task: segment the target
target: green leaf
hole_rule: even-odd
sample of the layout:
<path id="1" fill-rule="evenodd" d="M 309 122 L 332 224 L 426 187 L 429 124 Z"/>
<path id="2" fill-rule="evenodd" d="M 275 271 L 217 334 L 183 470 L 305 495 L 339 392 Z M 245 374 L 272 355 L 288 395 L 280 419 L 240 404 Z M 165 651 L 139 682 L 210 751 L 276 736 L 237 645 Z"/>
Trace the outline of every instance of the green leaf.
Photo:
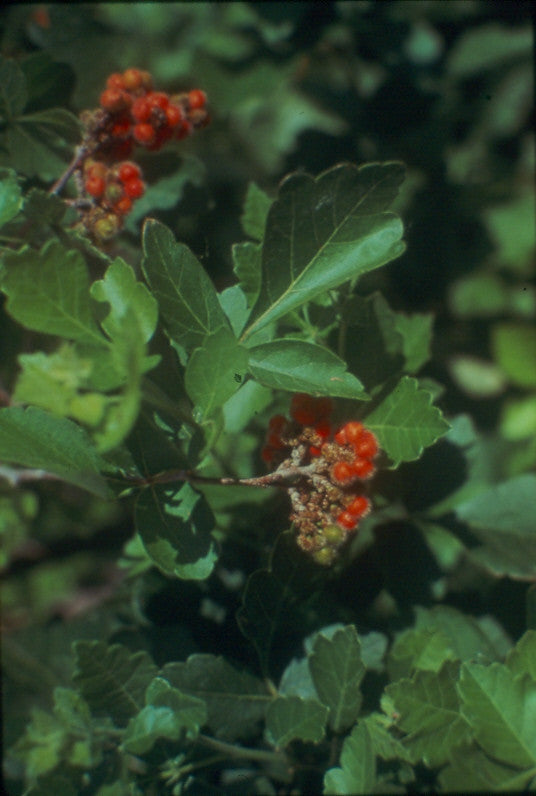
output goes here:
<path id="1" fill-rule="evenodd" d="M 155 564 L 166 574 L 185 579 L 204 579 L 209 576 L 218 556 L 210 533 L 214 526 L 214 518 L 204 498 L 198 494 L 187 484 L 178 489 L 165 485 L 157 485 L 144 489 L 139 497 L 135 509 L 135 524 L 147 552 Z"/>
<path id="2" fill-rule="evenodd" d="M 249 182 L 244 204 L 243 213 L 240 220 L 245 234 L 257 241 L 261 242 L 263 241 L 268 213 L 273 201 L 268 195 L 253 182 Z"/>
<path id="3" fill-rule="evenodd" d="M 206 722 L 206 707 L 203 701 L 192 696 L 181 693 L 179 689 L 173 688 L 164 678 L 156 677 L 147 688 L 146 697 L 146 706 L 135 716 L 128 723 L 122 743 L 123 748 L 134 754 L 143 754 L 150 750 L 159 737 L 171 740 L 178 740 L 184 735 L 192 739 L 198 734 L 200 727 Z"/>
<path id="4" fill-rule="evenodd" d="M 37 408 L 8 407 L 0 409 L 0 460 L 24 467 L 40 469 L 99 496 L 106 497 L 109 493 L 105 482 L 99 472 L 104 464 L 84 431 L 70 420 L 53 416 Z"/>
<path id="5" fill-rule="evenodd" d="M 380 446 L 392 460 L 395 468 L 403 461 L 411 461 L 419 458 L 424 448 L 431 445 L 448 431 L 449 425 L 444 419 L 439 409 L 432 405 L 432 397 L 430 393 L 420 388 L 416 379 L 407 376 L 402 378 L 398 385 L 366 419 L 366 424 L 378 438 Z"/>
<path id="6" fill-rule="evenodd" d="M 435 632 L 441 632 L 447 639 L 458 660 L 464 661 L 477 656 L 484 656 L 491 661 L 504 657 L 511 646 L 511 642 L 500 625 L 489 617 L 482 617 L 477 619 L 450 606 L 444 605 L 438 605 L 429 610 L 420 606 L 415 607 L 416 619 L 415 626 L 417 630 L 429 630 Z"/>
<path id="7" fill-rule="evenodd" d="M 277 747 L 284 747 L 294 740 L 317 743 L 321 741 L 324 736 L 328 714 L 328 708 L 316 700 L 303 698 L 296 696 L 279 696 L 269 704 L 266 716 L 266 734 L 268 742 Z"/>
<path id="8" fill-rule="evenodd" d="M 13 750 L 13 755 L 24 762 L 26 777 L 31 780 L 51 772 L 61 762 L 63 749 L 67 741 L 68 732 L 57 716 L 39 709 L 33 709 L 31 719 L 24 734 L 18 740 Z"/>
<path id="9" fill-rule="evenodd" d="M 100 302 L 107 302 L 110 307 L 109 315 L 100 323 L 102 327 L 111 339 L 120 336 L 125 317 L 130 310 L 135 316 L 144 342 L 148 342 L 155 331 L 158 317 L 158 306 L 156 301 L 143 283 L 136 281 L 134 270 L 122 258 L 117 257 L 108 268 L 105 273 L 104 278 L 93 283 L 90 291 L 93 298 Z"/>
<path id="10" fill-rule="evenodd" d="M 19 172 L 29 177 L 37 176 L 48 182 L 63 172 L 72 153 L 72 147 L 81 137 L 80 125 L 76 117 L 64 109 L 53 108 L 21 116 L 7 129 L 6 140 L 10 164 Z"/>
<path id="11" fill-rule="evenodd" d="M 447 762 L 450 749 L 470 737 L 469 727 L 461 716 L 456 688 L 458 664 L 446 663 L 439 672 L 418 670 L 410 679 L 403 679 L 386 687 L 385 695 L 400 716 L 397 720 L 397 726 L 405 735 L 402 741 L 409 753 L 413 763 L 421 762 L 430 767 L 439 766 Z M 381 706 L 385 708 L 385 696 Z"/>
<path id="12" fill-rule="evenodd" d="M 201 413 L 200 422 L 208 418 L 232 396 L 239 388 L 247 371 L 248 361 L 248 351 L 238 343 L 232 332 L 227 327 L 207 336 L 202 346 L 194 350 L 188 362 L 185 374 L 185 387 L 190 398 Z"/>
<path id="13" fill-rule="evenodd" d="M 403 313 L 395 313 L 395 327 L 402 337 L 403 343 L 403 352 L 405 359 L 405 371 L 409 373 L 417 373 L 429 359 L 431 355 L 430 348 L 432 340 L 432 330 L 434 317 L 431 313 L 407 315 Z"/>
<path id="14" fill-rule="evenodd" d="M 15 171 L 11 169 L 0 169 L 0 227 L 7 223 L 17 215 L 22 205 L 22 195 Z"/>
<path id="15" fill-rule="evenodd" d="M 247 672 L 238 670 L 222 657 L 205 654 L 193 654 L 184 662 L 167 663 L 162 670 L 162 676 L 182 692 L 203 700 L 207 708 L 207 717 L 206 722 L 217 738 L 228 741 L 233 741 L 239 738 L 247 738 L 255 733 L 266 712 L 267 706 L 273 698 L 268 692 L 263 681 Z"/>
<path id="16" fill-rule="evenodd" d="M 75 80 L 74 72 L 68 64 L 55 62 L 48 53 L 41 51 L 31 53 L 20 62 L 20 66 L 26 78 L 28 96 L 26 105 L 33 110 L 39 110 L 52 107 L 57 103 L 59 97 L 67 99 L 69 93 L 74 86 Z"/>
<path id="17" fill-rule="evenodd" d="M 494 326 L 492 330 L 492 347 L 495 360 L 502 370 L 515 386 L 526 388 L 536 388 L 536 329 L 532 326 L 510 323 L 502 323 Z"/>
<path id="18" fill-rule="evenodd" d="M 399 760 L 409 762 L 410 757 L 405 747 L 395 734 L 389 732 L 394 722 L 391 718 L 377 712 L 373 712 L 360 721 L 365 724 L 369 732 L 372 742 L 373 749 L 375 754 L 385 760 Z"/>
<path id="19" fill-rule="evenodd" d="M 324 794 L 348 795 L 357 794 L 369 794 L 373 792 L 376 779 L 376 762 L 371 738 L 366 724 L 360 721 L 345 740 L 342 748 L 340 760 L 341 767 L 332 768 L 327 771 L 324 778 Z"/>
<path id="20" fill-rule="evenodd" d="M 536 630 L 528 630 L 521 638 L 507 656 L 506 665 L 514 675 L 519 675 L 528 674 L 536 683 Z"/>
<path id="21" fill-rule="evenodd" d="M 100 347 L 106 347 L 108 342 L 98 329 L 91 313 L 87 267 L 80 252 L 65 249 L 58 241 L 52 239 L 45 244 L 39 253 L 26 246 L 18 252 L 10 252 L 4 255 L 4 269 L 1 287 L 8 297 L 6 309 L 17 321 L 29 329 L 70 339 Z"/>
<path id="22" fill-rule="evenodd" d="M 401 221 L 395 215 L 384 212 L 394 199 L 404 176 L 403 165 L 396 163 L 366 165 L 360 168 L 349 165 L 337 166 L 314 179 L 306 175 L 291 175 L 282 183 L 278 197 L 269 212 L 263 249 L 261 290 L 244 337 L 323 293 L 386 263 L 403 253 Z"/>
<path id="23" fill-rule="evenodd" d="M 497 663 L 486 666 L 468 662 L 462 665 L 458 689 L 462 705 L 462 714 L 472 729 L 475 739 L 485 752 L 495 759 L 512 766 L 533 768 L 536 764 L 536 682 L 526 675 L 517 676 L 504 665 Z"/>
<path id="24" fill-rule="evenodd" d="M 522 772 L 509 766 L 498 763 L 492 760 L 475 745 L 462 744 L 451 751 L 449 763 L 441 771 L 439 775 L 439 781 L 442 791 L 452 793 L 460 792 L 469 793 L 499 792 L 508 793 L 516 791 L 526 791 L 536 773 L 535 769 Z"/>
<path id="25" fill-rule="evenodd" d="M 11 59 L 6 59 L 2 57 L 0 61 L 0 114 L 4 117 L 4 121 L 8 121 L 22 112 L 27 102 L 27 92 L 26 79 L 23 72 L 17 63 Z"/>
<path id="26" fill-rule="evenodd" d="M 360 381 L 346 371 L 345 363 L 328 349 L 302 340 L 280 339 L 253 347 L 249 351 L 249 369 L 253 377 L 265 386 L 295 392 L 306 392 L 314 395 L 344 397 L 365 400 L 367 396 Z"/>
<path id="27" fill-rule="evenodd" d="M 157 674 L 157 668 L 147 653 L 143 651 L 131 653 L 129 649 L 119 644 L 109 646 L 100 641 L 76 641 L 73 647 L 76 660 L 76 667 L 72 680 L 77 686 L 93 712 L 98 715 L 109 715 L 118 726 L 124 726 L 132 716 L 136 715 L 143 707 L 146 688 Z"/>
<path id="28" fill-rule="evenodd" d="M 524 579 L 533 579 L 536 572 L 536 529 L 534 523 L 536 512 L 536 474 L 526 473 L 484 491 L 457 506 L 455 510 L 459 519 L 469 524 L 471 530 L 482 544 L 470 551 L 471 557 L 496 575 L 504 575 Z"/>
<path id="29" fill-rule="evenodd" d="M 446 661 L 455 661 L 457 657 L 447 636 L 443 631 L 433 628 L 425 628 L 417 629 L 411 628 L 398 635 L 389 653 L 388 670 L 391 680 L 396 680 L 411 674 L 416 670 L 422 670 L 438 672 Z"/>
<path id="30" fill-rule="evenodd" d="M 239 281 L 240 286 L 247 298 L 249 307 L 256 301 L 260 290 L 261 278 L 262 248 L 260 244 L 249 242 L 237 243 L 232 245 L 233 270 Z"/>
<path id="31" fill-rule="evenodd" d="M 148 220 L 143 227 L 143 245 L 144 255 L 142 266 L 146 278 L 157 301 L 164 320 L 165 327 L 172 340 L 188 352 L 203 344 L 205 336 L 229 325 L 211 281 L 197 259 L 185 245 L 175 241 L 172 232 L 162 224 L 153 220 Z"/>
<path id="32" fill-rule="evenodd" d="M 69 779 L 60 775 L 52 774 L 39 779 L 39 782 L 26 791 L 27 796 L 77 796 L 78 791 Z M 119 795 L 124 796 L 124 794 Z"/>
<path id="33" fill-rule="evenodd" d="M 279 536 L 273 551 L 269 570 L 259 570 L 252 573 L 248 579 L 242 598 L 242 606 L 237 613 L 237 621 L 241 631 L 254 645 L 257 651 L 264 676 L 269 676 L 269 661 L 271 649 L 276 639 L 288 630 L 288 625 L 292 623 L 298 602 L 313 589 L 318 572 L 314 565 L 296 545 L 294 534 L 284 533 Z"/>
<path id="34" fill-rule="evenodd" d="M 330 640 L 320 633 L 314 643 L 313 650 L 309 658 L 309 666 L 314 684 L 320 699 L 330 710 L 330 725 L 336 733 L 351 725 L 358 717 L 362 701 L 360 684 L 365 672 L 360 653 L 360 645 L 355 627 L 351 625 L 337 631 Z"/>
<path id="35" fill-rule="evenodd" d="M 36 225 L 54 225 L 59 223 L 65 214 L 67 208 L 62 199 L 57 194 L 50 194 L 42 190 L 32 187 L 24 197 L 24 215 Z"/>

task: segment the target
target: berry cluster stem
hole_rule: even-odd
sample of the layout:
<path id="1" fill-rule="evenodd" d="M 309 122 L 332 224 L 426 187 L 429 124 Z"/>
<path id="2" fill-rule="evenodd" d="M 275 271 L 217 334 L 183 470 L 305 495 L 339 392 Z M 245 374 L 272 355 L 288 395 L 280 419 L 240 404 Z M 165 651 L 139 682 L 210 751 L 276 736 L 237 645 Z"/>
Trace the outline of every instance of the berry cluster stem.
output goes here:
<path id="1" fill-rule="evenodd" d="M 262 476 L 246 478 L 222 477 L 213 477 L 203 476 L 191 471 L 178 469 L 165 471 L 154 475 L 142 478 L 136 477 L 132 479 L 138 486 L 145 486 L 178 482 L 187 482 L 211 485 L 234 486 L 244 486 L 265 488 L 278 487 L 287 489 L 303 479 L 312 480 L 318 477 L 314 472 L 314 464 L 306 466 L 292 466 L 269 473 Z"/>

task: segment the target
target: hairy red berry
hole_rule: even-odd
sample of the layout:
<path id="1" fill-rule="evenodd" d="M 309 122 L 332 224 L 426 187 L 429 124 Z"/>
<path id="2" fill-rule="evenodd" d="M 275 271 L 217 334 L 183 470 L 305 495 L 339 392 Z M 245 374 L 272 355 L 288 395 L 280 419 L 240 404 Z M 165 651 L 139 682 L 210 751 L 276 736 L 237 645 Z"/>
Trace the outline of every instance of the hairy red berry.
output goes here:
<path id="1" fill-rule="evenodd" d="M 321 420 L 314 425 L 315 432 L 324 440 L 330 436 L 331 430 L 331 424 L 326 420 Z"/>
<path id="2" fill-rule="evenodd" d="M 113 73 L 109 75 L 106 81 L 106 88 L 113 89 L 122 90 L 126 88 L 123 75 L 119 73 Z"/>
<path id="3" fill-rule="evenodd" d="M 346 440 L 349 444 L 354 445 L 359 441 L 363 432 L 363 424 L 359 422 L 355 421 L 349 421 L 345 426 Z"/>
<path id="4" fill-rule="evenodd" d="M 103 177 L 94 175 L 96 176 L 90 175 L 86 180 L 84 185 L 86 192 L 95 198 L 100 198 L 103 194 L 106 186 Z"/>
<path id="5" fill-rule="evenodd" d="M 126 116 L 122 116 L 113 123 L 111 130 L 111 134 L 113 138 L 118 139 L 122 139 L 126 138 L 130 135 L 132 127 L 132 123 L 130 117 Z"/>
<path id="6" fill-rule="evenodd" d="M 287 419 L 282 415 L 276 415 L 269 419 L 268 425 L 269 429 L 275 432 L 281 432 L 287 424 Z"/>
<path id="7" fill-rule="evenodd" d="M 272 448 L 270 446 L 266 445 L 262 448 L 261 452 L 261 456 L 262 460 L 268 464 L 272 462 L 274 452 Z"/>
<path id="8" fill-rule="evenodd" d="M 373 433 L 368 430 L 364 429 L 358 442 L 354 446 L 354 450 L 359 457 L 370 459 L 374 457 L 378 451 L 378 444 L 376 438 Z"/>
<path id="9" fill-rule="evenodd" d="M 146 100 L 152 110 L 157 108 L 162 110 L 166 110 L 169 104 L 169 97 L 166 93 L 162 92 L 149 92 L 146 96 Z"/>
<path id="10" fill-rule="evenodd" d="M 108 171 L 107 167 L 104 163 L 100 162 L 87 162 L 84 166 L 84 171 L 87 177 L 99 177 L 105 179 L 107 175 Z"/>
<path id="11" fill-rule="evenodd" d="M 337 523 L 342 527 L 348 530 L 351 530 L 355 528 L 357 524 L 357 518 L 351 514 L 347 511 L 343 511 L 338 515 L 337 519 Z"/>
<path id="12" fill-rule="evenodd" d="M 147 123 L 139 123 L 133 127 L 133 138 L 140 144 L 146 146 L 152 144 L 154 141 L 156 136 L 156 132 L 152 125 Z"/>
<path id="13" fill-rule="evenodd" d="M 132 207 L 132 200 L 127 196 L 123 196 L 119 201 L 114 204 L 114 210 L 120 215 L 125 215 L 129 213 Z"/>
<path id="14" fill-rule="evenodd" d="M 370 510 L 370 501 L 366 497 L 361 495 L 354 498 L 352 502 L 346 507 L 346 511 L 352 515 L 359 518 L 365 516 Z"/>
<path id="15" fill-rule="evenodd" d="M 333 407 L 333 401 L 329 398 L 326 397 L 322 398 L 317 398 L 315 402 L 318 418 L 322 420 L 327 418 L 331 414 Z"/>
<path id="16" fill-rule="evenodd" d="M 176 127 L 179 123 L 183 121 L 184 117 L 182 110 L 179 106 L 175 105 L 169 105 L 165 110 L 167 122 L 170 127 Z"/>
<path id="17" fill-rule="evenodd" d="M 303 425 L 312 425 L 318 419 L 313 397 L 304 393 L 297 393 L 292 397 L 290 411 L 291 417 L 297 422 Z"/>
<path id="18" fill-rule="evenodd" d="M 373 474 L 375 468 L 372 462 L 367 459 L 359 458 L 353 461 L 350 465 L 352 474 L 361 479 L 367 478 Z"/>
<path id="19" fill-rule="evenodd" d="M 126 161 L 121 163 L 118 169 L 117 173 L 120 180 L 124 183 L 134 178 L 141 178 L 141 170 L 138 165 L 130 161 Z"/>
<path id="20" fill-rule="evenodd" d="M 317 457 L 321 455 L 321 448 L 320 448 L 316 446 L 310 446 L 309 449 L 310 456 Z"/>
<path id="21" fill-rule="evenodd" d="M 129 107 L 131 103 L 131 98 L 129 94 L 117 88 L 108 88 L 103 91 L 100 96 L 100 106 L 111 113 L 117 113 L 122 111 Z"/>
<path id="22" fill-rule="evenodd" d="M 185 119 L 180 123 L 176 127 L 175 138 L 178 140 L 182 140 L 187 137 L 192 133 L 193 129 L 192 125 L 189 121 Z"/>
<path id="23" fill-rule="evenodd" d="M 338 430 L 334 436 L 334 439 L 337 444 L 341 445 L 341 446 L 346 444 L 347 440 L 346 435 L 346 428 L 344 427 L 339 430 Z"/>
<path id="24" fill-rule="evenodd" d="M 142 73 L 139 69 L 135 68 L 128 68 L 122 75 L 124 86 L 127 90 L 132 91 L 137 89 L 141 87 L 143 82 L 143 77 Z"/>
<path id="25" fill-rule="evenodd" d="M 133 178 L 124 182 L 125 195 L 133 199 L 137 199 L 144 195 L 145 190 L 145 186 L 142 180 L 137 177 L 133 177 Z"/>
<path id="26" fill-rule="evenodd" d="M 334 464 L 331 470 L 332 478 L 340 483 L 344 483 L 350 480 L 354 477 L 354 473 L 351 466 L 348 462 L 341 461 Z"/>
<path id="27" fill-rule="evenodd" d="M 151 116 L 152 107 L 148 102 L 146 96 L 142 96 L 135 99 L 131 108 L 131 115 L 136 122 L 148 122 Z"/>
<path id="28" fill-rule="evenodd" d="M 191 110 L 196 110 L 204 107 L 206 103 L 207 98 L 205 92 L 199 89 L 192 89 L 188 94 L 188 103 Z"/>

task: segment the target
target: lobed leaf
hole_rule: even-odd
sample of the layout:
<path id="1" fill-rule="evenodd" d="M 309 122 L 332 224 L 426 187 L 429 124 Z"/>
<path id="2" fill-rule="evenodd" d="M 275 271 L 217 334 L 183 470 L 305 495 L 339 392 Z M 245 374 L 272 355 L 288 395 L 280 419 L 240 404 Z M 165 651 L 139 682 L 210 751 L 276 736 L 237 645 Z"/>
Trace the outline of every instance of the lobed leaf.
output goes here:
<path id="1" fill-rule="evenodd" d="M 502 664 L 494 663 L 488 666 L 467 662 L 461 668 L 458 690 L 462 705 L 462 714 L 470 726 L 478 743 L 489 756 L 508 765 L 523 768 L 534 768 L 536 764 L 536 682 L 527 675 L 516 676 L 512 671 Z"/>
<path id="2" fill-rule="evenodd" d="M 514 675 L 519 675 L 528 674 L 536 682 L 536 630 L 529 629 L 525 633 L 509 653 L 506 659 L 506 665 Z"/>
<path id="3" fill-rule="evenodd" d="M 73 646 L 76 662 L 73 680 L 93 712 L 110 716 L 118 726 L 123 726 L 133 716 L 139 713 L 143 706 L 145 690 L 157 673 L 157 668 L 145 651 L 131 653 L 129 649 L 119 644 L 109 646 L 100 641 L 76 641 Z"/>
<path id="4" fill-rule="evenodd" d="M 403 679 L 388 686 L 385 691 L 385 696 L 390 700 L 399 716 L 396 725 L 405 735 L 402 741 L 408 752 L 413 763 L 421 762 L 430 767 L 438 766 L 447 762 L 450 750 L 463 741 L 470 739 L 470 728 L 460 714 L 460 707 L 456 689 L 458 670 L 458 664 L 446 663 L 439 672 L 418 670 L 410 679 Z"/>
<path id="5" fill-rule="evenodd" d="M 200 421 L 207 419 L 239 389 L 247 370 L 248 360 L 248 351 L 238 343 L 232 332 L 227 328 L 223 328 L 207 336 L 202 345 L 193 351 L 187 365 L 185 375 L 185 387 L 190 398 L 201 413 Z"/>
<path id="6" fill-rule="evenodd" d="M 341 766 L 330 769 L 325 773 L 323 794 L 345 795 L 352 796 L 352 794 L 369 794 L 373 792 L 376 779 L 376 764 L 372 741 L 366 724 L 360 721 L 345 740 L 342 748 L 340 760 Z"/>
<path id="7" fill-rule="evenodd" d="M 147 552 L 158 568 L 166 574 L 185 579 L 204 579 L 209 576 L 217 558 L 216 550 L 211 534 L 214 524 L 214 518 L 204 498 L 197 494 L 187 483 L 178 490 L 167 485 L 158 484 L 142 490 L 135 507 L 135 525 Z"/>
<path id="8" fill-rule="evenodd" d="M 536 773 L 536 768 L 522 772 L 509 766 L 495 761 L 491 759 L 475 745 L 461 744 L 451 751 L 448 764 L 442 769 L 439 775 L 439 783 L 443 791 L 454 793 L 458 792 L 473 793 L 496 792 L 511 793 L 517 791 L 527 791 Z"/>
<path id="9" fill-rule="evenodd" d="M 420 388 L 416 379 L 406 376 L 400 380 L 398 385 L 366 419 L 367 427 L 371 429 L 377 437 L 381 447 L 393 461 L 393 466 L 397 467 L 401 462 L 415 460 L 420 456 L 424 448 L 431 445 L 448 431 L 449 425 L 442 415 L 439 409 L 432 405 L 432 397 L 429 392 Z"/>
<path id="10" fill-rule="evenodd" d="M 486 489 L 458 505 L 455 509 L 458 518 L 467 523 L 482 545 L 470 550 L 471 557 L 493 573 L 523 579 L 532 580 L 536 573 L 536 528 L 534 524 L 536 513 L 536 475 L 526 472 L 490 489 Z"/>
<path id="11" fill-rule="evenodd" d="M 244 337 L 323 293 L 382 265 L 400 255 L 405 250 L 401 238 L 403 229 L 401 221 L 394 215 L 385 212 L 394 199 L 404 176 L 404 167 L 397 163 L 369 164 L 359 168 L 349 164 L 336 166 L 315 179 L 305 174 L 292 174 L 281 185 L 278 197 L 269 211 L 263 248 L 261 290 Z"/>
<path id="12" fill-rule="evenodd" d="M 273 698 L 268 692 L 263 681 L 247 672 L 238 670 L 222 657 L 205 654 L 193 654 L 184 662 L 174 662 L 166 664 L 162 670 L 162 676 L 172 685 L 182 692 L 203 700 L 207 709 L 207 724 L 218 738 L 232 742 L 238 738 L 246 738 L 256 731 L 265 714 L 268 705 Z"/>
<path id="13" fill-rule="evenodd" d="M 312 652 L 309 658 L 309 667 L 316 690 L 322 703 L 330 708 L 330 725 L 336 733 L 353 723 L 358 717 L 362 701 L 360 685 L 365 673 L 365 668 L 361 660 L 359 640 L 354 626 L 350 625 L 335 632 L 330 640 L 320 633 L 314 643 Z"/>
<path id="14" fill-rule="evenodd" d="M 8 297 L 6 309 L 17 321 L 29 329 L 66 338 L 102 348 L 109 343 L 99 330 L 93 318 L 90 304 L 88 271 L 82 255 L 77 251 L 65 249 L 59 241 L 52 239 L 47 242 L 38 253 L 26 246 L 17 252 L 6 253 L 3 262 L 4 266 L 1 287 Z"/>
<path id="15" fill-rule="evenodd" d="M 106 498 L 109 494 L 105 481 L 99 473 L 104 464 L 85 431 L 68 419 L 54 416 L 36 407 L 8 407 L 0 409 L 0 460 L 23 467 L 40 469 L 99 496 Z"/>
<path id="16" fill-rule="evenodd" d="M 188 352 L 201 345 L 205 337 L 223 327 L 228 329 L 228 321 L 220 305 L 214 286 L 205 271 L 190 250 L 184 244 L 176 242 L 171 231 L 159 222 L 148 219 L 143 228 L 143 252 L 142 269 L 163 316 L 163 322 L 168 334 L 173 341 Z"/>
<path id="17" fill-rule="evenodd" d="M 323 739 L 329 711 L 327 707 L 315 699 L 305 699 L 298 696 L 279 696 L 269 704 L 266 715 L 266 735 L 269 742 L 277 747 L 284 747 L 294 740 L 317 743 Z"/>

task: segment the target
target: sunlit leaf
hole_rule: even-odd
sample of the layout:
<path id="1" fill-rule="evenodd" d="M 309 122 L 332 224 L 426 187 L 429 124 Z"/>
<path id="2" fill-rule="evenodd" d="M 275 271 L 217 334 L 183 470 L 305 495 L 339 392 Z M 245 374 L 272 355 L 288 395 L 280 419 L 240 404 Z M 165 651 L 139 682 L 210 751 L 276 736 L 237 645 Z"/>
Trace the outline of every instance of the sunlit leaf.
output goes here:
<path id="1" fill-rule="evenodd" d="M 316 700 L 302 698 L 298 696 L 279 696 L 269 704 L 266 716 L 266 735 L 269 742 L 278 747 L 284 747 L 292 741 L 297 739 L 314 743 L 318 743 L 324 736 L 328 714 L 328 708 Z"/>
<path id="2" fill-rule="evenodd" d="M 373 792 L 376 776 L 376 767 L 374 751 L 369 731 L 365 723 L 359 722 L 345 740 L 342 748 L 339 767 L 328 769 L 324 778 L 324 794 L 333 794 L 337 796 L 344 794 L 350 796 L 354 794 L 369 794 Z"/>

